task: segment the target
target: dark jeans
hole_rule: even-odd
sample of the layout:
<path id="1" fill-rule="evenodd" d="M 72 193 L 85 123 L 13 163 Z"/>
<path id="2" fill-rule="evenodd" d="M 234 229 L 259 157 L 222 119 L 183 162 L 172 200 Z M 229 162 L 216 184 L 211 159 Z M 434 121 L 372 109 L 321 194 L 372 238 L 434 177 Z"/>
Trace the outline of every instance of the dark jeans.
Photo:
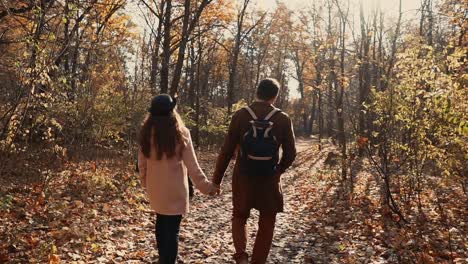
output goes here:
<path id="1" fill-rule="evenodd" d="M 180 225 L 182 217 L 181 215 L 165 215 L 157 214 L 156 219 L 156 237 L 159 256 L 159 264 L 172 264 L 176 263 L 178 252 L 178 245 Z"/>

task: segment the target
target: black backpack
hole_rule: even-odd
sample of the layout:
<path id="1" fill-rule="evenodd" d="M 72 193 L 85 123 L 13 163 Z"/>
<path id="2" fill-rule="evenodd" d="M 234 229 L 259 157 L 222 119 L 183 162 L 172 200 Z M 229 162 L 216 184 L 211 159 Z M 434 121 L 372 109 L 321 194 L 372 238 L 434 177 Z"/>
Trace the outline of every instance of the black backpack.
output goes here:
<path id="1" fill-rule="evenodd" d="M 251 122 L 251 127 L 243 136 L 243 140 L 240 147 L 241 147 L 240 151 L 242 164 L 241 171 L 250 177 L 273 176 L 276 170 L 279 159 L 279 144 L 275 136 L 271 133 L 274 123 L 269 120 L 277 113 L 281 112 L 281 109 L 274 108 L 263 120 L 259 120 L 253 111 L 250 107 L 243 108 L 248 111 L 252 118 Z"/>

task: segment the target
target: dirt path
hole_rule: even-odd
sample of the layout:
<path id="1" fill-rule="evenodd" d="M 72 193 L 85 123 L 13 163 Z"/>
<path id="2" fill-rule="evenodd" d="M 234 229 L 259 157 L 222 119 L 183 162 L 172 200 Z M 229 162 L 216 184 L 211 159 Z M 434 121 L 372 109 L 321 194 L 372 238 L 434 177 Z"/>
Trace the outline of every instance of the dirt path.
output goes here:
<path id="1" fill-rule="evenodd" d="M 51 185 L 54 191 L 45 203 L 37 203 L 37 195 L 26 189 L 23 196 L 12 188 L 6 191 L 15 195 L 12 208 L 2 214 L 0 225 L 0 233 L 3 237 L 0 244 L 0 263 L 55 263 L 59 260 L 65 263 L 151 263 L 157 259 L 154 234 L 154 213 L 150 210 L 144 194 L 138 184 L 138 179 L 132 171 L 132 164 L 118 172 L 110 171 L 111 165 L 96 169 L 92 164 L 81 164 L 76 168 L 71 168 L 61 173 L 60 181 Z M 191 211 L 182 224 L 180 242 L 180 263 L 232 263 L 233 248 L 231 234 L 232 195 L 230 186 L 232 170 L 231 166 L 224 181 L 222 196 L 212 198 L 197 193 L 191 204 Z M 269 263 L 304 263 L 308 250 L 314 241 L 314 237 L 306 235 L 310 229 L 309 213 L 306 209 L 307 205 L 298 189 L 309 173 L 308 161 L 312 152 L 317 151 L 311 140 L 298 142 L 299 153 L 296 164 L 283 176 L 282 181 L 285 198 L 285 213 L 278 216 L 276 233 Z M 209 177 L 213 172 L 213 167 L 216 157 L 215 153 L 204 153 L 199 155 L 201 165 Z M 251 238 L 255 235 L 258 213 L 252 210 L 252 216 L 248 223 Z M 251 251 L 253 239 L 249 239 L 249 247 Z"/>
<path id="2" fill-rule="evenodd" d="M 232 263 L 231 256 L 234 251 L 230 230 L 230 221 L 232 208 L 231 203 L 230 176 L 224 182 L 222 196 L 214 199 L 198 196 L 192 204 L 192 212 L 185 220 L 182 228 L 181 259 L 184 263 Z M 275 237 L 270 256 L 269 263 L 305 263 L 309 249 L 314 242 L 314 237 L 307 234 L 310 229 L 309 213 L 306 209 L 307 205 L 301 198 L 302 194 L 296 190 L 303 182 L 301 178 L 306 177 L 312 169 L 304 161 L 309 160 L 312 149 L 318 149 L 310 140 L 299 140 L 297 146 L 299 154 L 294 166 L 282 177 L 282 185 L 285 197 L 285 213 L 278 215 Z M 253 240 L 257 229 L 258 213 L 254 209 L 248 223 L 249 237 L 248 251 L 251 252 Z"/>
<path id="3" fill-rule="evenodd" d="M 386 251 L 379 240 L 383 227 L 373 226 L 372 220 L 379 221 L 381 216 L 373 211 L 371 201 L 365 197 L 370 194 L 379 197 L 374 182 L 368 182 L 371 177 L 361 177 L 355 188 L 365 188 L 361 192 L 364 197 L 357 197 L 354 204 L 349 204 L 339 183 L 337 170 L 324 165 L 324 161 L 328 153 L 334 147 L 327 145 L 319 152 L 316 140 L 299 140 L 297 145 L 298 151 L 298 156 L 293 166 L 282 178 L 282 183 L 285 200 L 285 213 L 278 215 L 274 240 L 268 263 L 396 263 L 396 259 L 392 260 L 394 253 Z M 211 199 L 199 196 L 192 204 L 192 212 L 185 220 L 182 230 L 181 259 L 184 263 L 232 263 L 231 256 L 234 251 L 230 231 L 231 201 L 230 184 L 224 184 L 223 189 L 223 195 L 218 199 Z M 253 239 L 257 228 L 258 215 L 255 209 L 248 223 L 249 237 L 248 251 L 251 252 Z M 230 183 L 230 179 L 226 179 L 225 183 Z"/>
<path id="4" fill-rule="evenodd" d="M 133 170 L 133 164 L 124 165 L 116 172 L 116 166 L 111 164 L 97 168 L 91 164 L 78 164 L 76 168 L 70 168 L 60 173 L 60 181 L 51 185 L 53 191 L 47 201 L 41 200 L 34 188 L 11 187 L 3 192 L 11 193 L 11 202 L 0 208 L 0 263 L 153 263 L 157 259 L 154 231 L 154 214 L 149 208 L 148 203 Z M 466 243 L 460 230 L 452 229 L 452 253 L 442 248 L 441 262 L 430 262 L 432 256 L 420 252 L 423 241 L 416 241 L 413 235 L 407 235 L 407 229 L 398 229 L 380 203 L 379 184 L 374 174 L 368 171 L 371 166 L 364 160 L 356 162 L 357 167 L 353 168 L 354 180 L 354 192 L 350 195 L 341 184 L 337 167 L 331 167 L 323 162 L 334 147 L 327 145 L 319 152 L 317 140 L 298 140 L 298 156 L 292 168 L 282 176 L 282 184 L 285 200 L 285 213 L 278 214 L 274 240 L 268 263 L 284 264 L 295 263 L 322 263 L 327 264 L 360 263 L 446 263 L 449 254 L 457 254 L 454 263 L 466 263 Z M 212 198 L 197 193 L 191 204 L 191 211 L 181 224 L 180 263 L 214 263 L 218 264 L 231 263 L 234 251 L 231 234 L 231 178 L 227 176 L 222 187 L 222 196 Z M 201 165 L 209 177 L 213 172 L 216 153 L 205 153 L 199 155 Z M 252 251 L 252 244 L 257 228 L 258 214 L 254 209 L 248 223 L 249 233 L 248 253 Z M 439 238 L 437 244 L 425 244 L 437 249 L 442 245 L 446 248 L 446 241 Z M 422 236 L 429 236 L 435 232 L 428 232 Z M 231 175 L 233 171 L 228 171 L 226 175 Z M 457 219 L 463 218 L 459 212 Z"/>
<path id="5" fill-rule="evenodd" d="M 369 172 L 370 165 L 364 160 L 356 162 L 357 167 L 352 169 L 354 176 L 354 193 L 350 195 L 341 184 L 338 167 L 331 167 L 323 163 L 328 155 L 335 147 L 325 144 L 320 152 L 316 140 L 298 140 L 298 156 L 293 166 L 282 178 L 282 185 L 285 198 L 285 213 L 278 214 L 273 245 L 267 263 L 278 264 L 301 263 L 327 264 L 356 263 L 362 264 L 431 263 L 449 263 L 447 262 L 430 262 L 432 257 L 428 255 L 417 255 L 418 243 L 414 238 L 406 234 L 407 230 L 398 228 L 380 203 L 380 188 L 374 173 Z M 212 198 L 198 194 L 191 203 L 191 212 L 184 220 L 181 228 L 180 263 L 214 263 L 218 264 L 233 263 L 231 256 L 234 252 L 231 234 L 231 195 L 230 176 L 227 176 L 222 187 L 223 191 L 221 196 Z M 136 203 L 131 202 L 133 198 L 127 199 L 128 207 L 124 207 L 116 200 L 117 207 L 121 209 L 111 221 L 107 221 L 109 228 L 101 228 L 98 233 L 107 235 L 95 241 L 101 249 L 83 263 L 150 263 L 156 259 L 156 253 L 154 239 L 154 216 L 142 202 L 145 195 L 141 194 Z M 249 237 L 248 252 L 252 251 L 252 244 L 257 228 L 258 214 L 254 209 L 248 223 Z M 216 153 L 200 155 L 201 163 L 208 175 L 212 174 Z M 461 256 L 466 256 L 466 250 L 463 246 L 463 236 L 457 235 L 457 245 L 453 249 Z M 463 257 L 453 263 L 465 263 Z M 231 175 L 232 171 L 228 171 L 226 175 Z M 106 226 L 102 222 L 98 226 Z"/>

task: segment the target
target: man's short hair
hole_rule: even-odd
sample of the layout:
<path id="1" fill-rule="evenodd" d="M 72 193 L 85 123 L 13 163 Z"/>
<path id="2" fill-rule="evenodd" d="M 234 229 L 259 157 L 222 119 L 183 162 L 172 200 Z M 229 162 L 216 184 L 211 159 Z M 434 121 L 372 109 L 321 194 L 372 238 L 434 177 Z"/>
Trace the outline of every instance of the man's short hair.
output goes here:
<path id="1" fill-rule="evenodd" d="M 272 99 L 278 96 L 280 86 L 279 82 L 275 79 L 271 78 L 268 78 L 261 81 L 260 82 L 257 88 L 256 94 L 258 99 L 267 101 Z"/>

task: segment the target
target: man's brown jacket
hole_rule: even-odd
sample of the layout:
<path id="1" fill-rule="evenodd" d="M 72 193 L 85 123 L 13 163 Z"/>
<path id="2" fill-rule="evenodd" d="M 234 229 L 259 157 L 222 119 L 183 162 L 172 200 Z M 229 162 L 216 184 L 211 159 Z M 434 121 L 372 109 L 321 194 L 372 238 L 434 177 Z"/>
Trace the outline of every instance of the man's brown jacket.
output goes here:
<path id="1" fill-rule="evenodd" d="M 243 165 L 238 154 L 232 179 L 232 186 L 234 214 L 245 214 L 249 212 L 251 208 L 255 208 L 262 212 L 271 213 L 283 212 L 283 198 L 280 179 L 280 175 L 292 164 L 296 156 L 295 138 L 291 120 L 288 115 L 283 112 L 279 112 L 269 120 L 274 123 L 272 133 L 276 137 L 280 147 L 282 148 L 282 155 L 277 167 L 278 171 L 277 176 L 273 177 L 255 177 L 244 175 L 239 167 Z M 236 112 L 232 118 L 229 129 L 218 157 L 213 178 L 213 182 L 219 185 L 221 183 L 227 167 L 235 152 L 239 152 L 239 146 L 243 139 L 243 135 L 250 129 L 252 117 L 245 108 Z M 256 102 L 249 106 L 259 119 L 263 119 L 274 107 L 267 102 Z"/>

